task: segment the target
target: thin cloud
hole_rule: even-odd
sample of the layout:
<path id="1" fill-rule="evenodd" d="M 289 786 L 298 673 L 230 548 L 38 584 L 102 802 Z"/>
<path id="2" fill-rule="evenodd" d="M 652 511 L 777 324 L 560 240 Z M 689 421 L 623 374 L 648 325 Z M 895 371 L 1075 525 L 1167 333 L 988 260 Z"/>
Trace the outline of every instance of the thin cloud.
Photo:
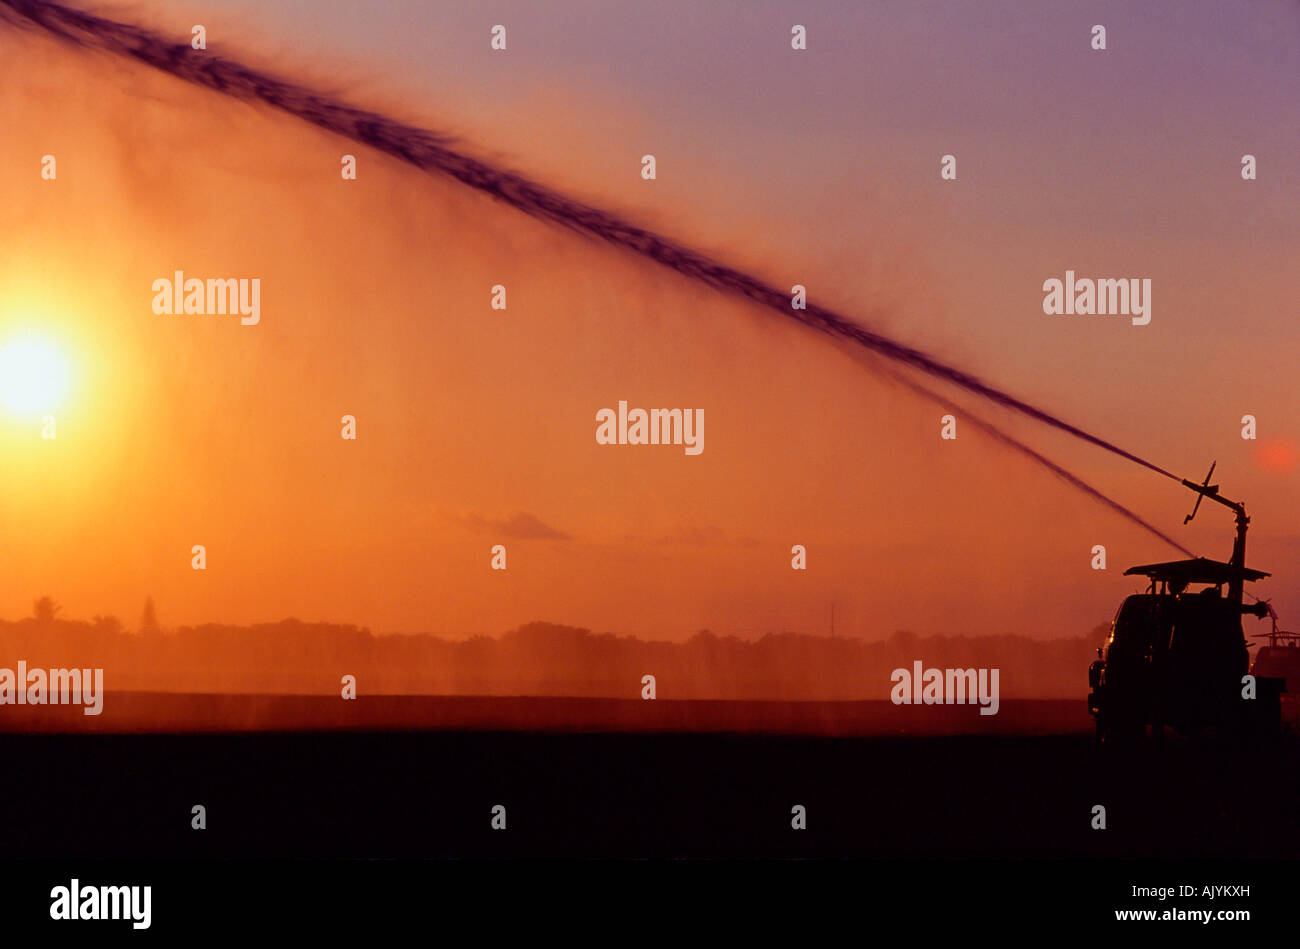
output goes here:
<path id="1" fill-rule="evenodd" d="M 573 540 L 572 535 L 551 526 L 547 524 L 534 514 L 527 512 L 516 512 L 503 519 L 492 519 L 476 513 L 450 518 L 457 523 L 481 533 L 490 533 L 507 539 L 522 540 L 540 539 L 561 540 Z"/>

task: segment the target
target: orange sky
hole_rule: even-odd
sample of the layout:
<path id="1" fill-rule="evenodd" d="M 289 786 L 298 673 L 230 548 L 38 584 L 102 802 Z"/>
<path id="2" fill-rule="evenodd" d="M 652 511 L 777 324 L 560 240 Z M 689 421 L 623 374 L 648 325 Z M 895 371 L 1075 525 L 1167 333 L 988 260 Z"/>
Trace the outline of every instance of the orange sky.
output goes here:
<path id="1" fill-rule="evenodd" d="M 1108 619 L 1131 583 L 1122 568 L 1176 553 L 966 426 L 954 443 L 939 440 L 940 408 L 882 380 L 869 363 L 778 317 L 528 219 L 480 196 L 304 126 L 143 71 L 4 34 L 0 342 L 27 330 L 56 341 L 71 362 L 73 385 L 49 442 L 33 420 L 0 415 L 0 616 L 22 616 L 46 592 L 72 617 L 115 612 L 133 626 L 150 594 L 165 625 L 303 617 L 452 636 L 498 632 L 534 618 L 674 640 L 703 627 L 750 636 L 774 630 L 826 631 L 833 602 L 838 633 L 878 638 L 904 627 L 924 632 L 1077 635 Z M 1295 626 L 1297 536 L 1294 215 L 1279 212 L 1277 184 L 1243 185 L 1236 173 L 1240 141 L 1207 142 L 1198 122 L 1183 131 L 1188 159 L 1170 174 L 1142 165 L 1141 141 L 1097 156 L 1028 131 L 966 140 L 957 183 L 938 181 L 938 145 L 913 129 L 882 130 L 846 164 L 775 182 L 749 140 L 684 113 L 680 148 L 662 140 L 641 100 L 558 71 L 551 85 L 519 96 L 506 124 L 499 105 L 477 109 L 472 83 L 416 116 L 473 133 L 485 153 L 617 208 L 857 315 L 1182 474 L 1199 478 L 1213 458 L 1226 495 L 1244 498 L 1254 519 L 1249 560 L 1279 577 L 1263 588 Z M 991 415 L 1206 556 L 1227 557 L 1231 519 L 1214 508 L 1183 529 L 1191 493 L 1034 425 Z M 1099 276 L 1151 276 L 1155 286 L 1153 323 L 1146 327 L 1042 315 L 1040 282 L 1069 268 Z M 705 450 L 597 446 L 594 413 L 623 399 L 633 406 L 704 408 Z M 262 321 L 153 314 L 151 283 L 179 268 L 193 276 L 261 278 Z M 632 129 L 661 144 L 660 182 L 640 181 L 636 153 L 610 154 Z M 781 136 L 770 147 L 781 157 L 836 149 L 826 141 Z M 1239 418 L 1249 411 L 1260 419 L 1260 441 L 1241 440 Z M 359 180 L 340 180 L 339 155 L 360 156 Z M 508 571 L 488 569 L 492 544 L 508 546 Z M 789 569 L 794 543 L 809 547 L 809 571 Z M 57 155 L 58 181 L 40 181 L 39 158 Z M 1088 568 L 1093 544 L 1107 545 L 1110 570 Z M 489 288 L 506 284 L 509 310 L 489 309 Z M 341 415 L 357 416 L 358 441 L 339 438 Z M 207 545 L 208 570 L 190 569 L 191 545 Z"/>

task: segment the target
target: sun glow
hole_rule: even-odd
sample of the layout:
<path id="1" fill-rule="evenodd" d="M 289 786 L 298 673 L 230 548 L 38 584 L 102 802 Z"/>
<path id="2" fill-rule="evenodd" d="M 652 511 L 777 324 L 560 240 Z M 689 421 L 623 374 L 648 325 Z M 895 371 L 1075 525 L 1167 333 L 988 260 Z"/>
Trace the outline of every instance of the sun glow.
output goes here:
<path id="1" fill-rule="evenodd" d="M 60 406 L 68 391 L 70 378 L 68 362 L 60 348 L 50 340 L 34 335 L 22 335 L 0 342 L 0 406 L 9 413 L 22 418 L 32 418 L 51 412 Z"/>

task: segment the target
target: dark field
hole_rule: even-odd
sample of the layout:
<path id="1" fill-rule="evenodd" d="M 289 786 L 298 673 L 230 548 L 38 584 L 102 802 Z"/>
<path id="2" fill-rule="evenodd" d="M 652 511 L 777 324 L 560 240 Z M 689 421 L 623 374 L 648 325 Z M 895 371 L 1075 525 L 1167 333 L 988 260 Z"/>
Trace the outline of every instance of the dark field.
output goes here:
<path id="1" fill-rule="evenodd" d="M 4 734 L 0 743 L 6 774 L 0 789 L 0 848 L 11 857 L 446 857 L 1289 858 L 1300 856 L 1300 755 L 1293 737 L 1257 750 L 1171 740 L 1161 748 L 1117 749 L 1094 746 L 1078 703 L 1004 703 L 1002 714 L 981 719 L 974 707 L 909 710 L 910 736 L 893 735 L 898 708 L 869 703 L 794 708 L 778 703 L 603 703 L 599 700 L 406 699 L 358 701 L 276 698 L 276 718 L 292 729 L 294 711 L 313 720 L 312 703 L 354 707 L 355 720 L 343 731 L 171 734 Z M 211 729 L 245 697 L 178 697 L 170 712 L 190 718 L 207 707 Z M 98 721 L 69 708 L 57 712 L 100 725 L 124 725 L 129 698 L 110 695 Z M 1027 734 L 925 735 L 955 723 Z M 593 721 L 611 722 L 607 705 L 620 706 L 620 732 L 594 730 Z M 491 830 L 491 808 L 500 803 L 507 808 L 507 830 Z M 190 829 L 193 804 L 207 807 L 207 830 Z M 807 830 L 791 829 L 791 807 L 807 808 Z M 1107 830 L 1090 829 L 1095 804 L 1107 808 Z M 766 733 L 720 733 L 741 720 Z"/>
<path id="2" fill-rule="evenodd" d="M 897 706 L 885 701 L 717 701 L 498 696 L 370 695 L 346 701 L 337 696 L 126 692 L 106 694 L 101 715 L 86 716 L 78 705 L 0 706 L 0 733 L 86 732 L 91 733 L 388 730 L 493 731 L 536 730 L 567 732 L 755 732 L 771 734 L 841 736 L 955 734 L 1055 734 L 1091 732 L 1092 725 L 1082 700 L 1003 700 L 997 715 L 980 716 L 977 705 Z"/>

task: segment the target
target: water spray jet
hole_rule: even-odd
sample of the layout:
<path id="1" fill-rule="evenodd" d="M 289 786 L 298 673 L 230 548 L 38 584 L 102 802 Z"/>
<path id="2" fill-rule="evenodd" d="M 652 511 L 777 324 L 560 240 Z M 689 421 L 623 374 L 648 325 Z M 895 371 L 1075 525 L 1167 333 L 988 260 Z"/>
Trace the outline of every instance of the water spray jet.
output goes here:
<path id="1" fill-rule="evenodd" d="M 615 214 L 576 200 L 519 174 L 495 166 L 459 150 L 451 136 L 407 125 L 381 114 L 359 108 L 324 93 L 173 40 L 142 26 L 120 22 L 46 0 L 0 0 L 0 24 L 36 29 L 65 43 L 139 61 L 181 80 L 244 101 L 260 103 L 398 159 L 428 173 L 445 174 L 524 213 L 651 260 L 687 278 L 749 300 L 815 330 L 852 342 L 899 364 L 974 393 L 1173 480 L 1184 481 L 1166 469 L 1027 402 L 925 352 L 874 331 L 833 310 L 809 302 L 802 311 L 791 308 L 789 296 L 757 277 L 732 267 Z M 1182 547 L 1069 472 L 986 422 L 979 426 L 1184 552 Z"/>

